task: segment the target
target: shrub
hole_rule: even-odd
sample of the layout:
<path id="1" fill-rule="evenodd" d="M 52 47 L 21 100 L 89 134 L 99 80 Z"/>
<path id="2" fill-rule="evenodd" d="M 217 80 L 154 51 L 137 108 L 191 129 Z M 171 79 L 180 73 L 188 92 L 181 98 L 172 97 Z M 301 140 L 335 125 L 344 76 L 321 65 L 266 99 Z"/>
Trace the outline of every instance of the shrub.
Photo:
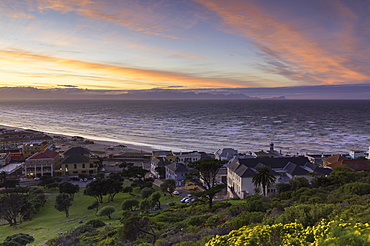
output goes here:
<path id="1" fill-rule="evenodd" d="M 94 219 L 92 220 L 88 220 L 90 221 L 86 222 L 86 225 L 90 225 L 95 228 L 97 228 L 105 226 L 106 224 L 102 221 L 98 219 Z"/>

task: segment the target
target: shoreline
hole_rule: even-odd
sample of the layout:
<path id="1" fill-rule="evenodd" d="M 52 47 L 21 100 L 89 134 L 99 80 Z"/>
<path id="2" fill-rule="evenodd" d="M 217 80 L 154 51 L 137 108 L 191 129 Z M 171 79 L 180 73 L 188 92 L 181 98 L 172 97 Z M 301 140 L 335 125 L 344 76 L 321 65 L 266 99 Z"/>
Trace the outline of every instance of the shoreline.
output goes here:
<path id="1" fill-rule="evenodd" d="M 33 130 L 41 132 L 53 138 L 55 145 L 61 147 L 61 150 L 66 151 L 66 147 L 77 146 L 85 147 L 93 152 L 107 152 L 107 154 L 118 154 L 124 152 L 149 153 L 153 151 L 161 150 L 150 146 L 140 145 L 131 144 L 124 141 L 116 141 L 102 140 L 97 138 L 93 138 L 87 137 L 80 135 L 84 138 L 83 141 L 76 141 L 72 140 L 72 135 L 65 134 L 61 133 L 56 133 L 46 132 L 39 130 L 27 128 L 17 127 L 4 125 L 0 124 L 0 128 L 4 128 L 8 130 L 16 130 L 20 131 L 30 129 L 28 130 Z M 95 142 L 93 144 L 85 143 L 86 140 Z M 115 148 L 112 151 L 107 149 L 111 147 Z M 116 148 L 120 145 L 124 145 L 125 147 Z M 59 146 L 60 143 L 66 146 Z"/>

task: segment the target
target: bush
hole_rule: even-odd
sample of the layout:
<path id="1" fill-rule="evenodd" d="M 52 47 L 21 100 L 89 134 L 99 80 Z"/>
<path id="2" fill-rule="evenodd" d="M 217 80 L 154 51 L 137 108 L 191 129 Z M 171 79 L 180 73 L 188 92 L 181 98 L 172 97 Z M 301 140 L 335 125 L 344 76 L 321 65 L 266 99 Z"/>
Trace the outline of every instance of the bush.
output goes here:
<path id="1" fill-rule="evenodd" d="M 141 196 L 143 199 L 148 198 L 153 192 L 154 194 L 154 189 L 148 187 L 144 188 L 141 192 Z"/>
<path id="2" fill-rule="evenodd" d="M 98 219 L 94 219 L 92 220 L 88 220 L 90 221 L 86 222 L 86 225 L 90 225 L 95 228 L 97 228 L 105 226 L 106 224 L 102 221 Z"/>
<path id="3" fill-rule="evenodd" d="M 115 213 L 115 207 L 111 206 L 106 206 L 102 208 L 97 212 L 97 216 L 106 216 L 110 219 L 111 219 L 111 215 L 114 211 Z"/>
<path id="4" fill-rule="evenodd" d="M 245 211 L 240 214 L 240 215 L 236 217 L 231 220 L 230 221 L 231 226 L 235 229 L 237 229 L 244 226 L 256 223 L 258 223 L 262 222 L 263 219 L 266 214 L 263 212 L 251 212 Z"/>

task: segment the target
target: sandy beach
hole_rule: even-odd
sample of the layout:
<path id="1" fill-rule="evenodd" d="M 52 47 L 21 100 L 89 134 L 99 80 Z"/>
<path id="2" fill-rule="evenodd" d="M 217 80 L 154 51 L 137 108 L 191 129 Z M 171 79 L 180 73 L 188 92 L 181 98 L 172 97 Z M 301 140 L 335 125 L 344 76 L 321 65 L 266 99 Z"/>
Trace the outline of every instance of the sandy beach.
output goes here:
<path id="1" fill-rule="evenodd" d="M 113 154 L 113 155 L 125 153 L 151 153 L 152 151 L 159 150 L 148 146 L 143 146 L 124 143 L 105 141 L 89 138 L 83 138 L 83 140 L 73 140 L 72 137 L 68 135 L 51 133 L 40 131 L 47 135 L 53 138 L 55 145 L 61 153 L 62 153 L 72 147 L 77 146 L 85 147 L 95 154 L 100 155 L 109 155 Z M 27 129 L 22 128 L 0 125 L 0 127 L 9 130 L 14 130 L 21 131 Z M 38 129 L 30 129 L 33 130 L 39 131 Z"/>

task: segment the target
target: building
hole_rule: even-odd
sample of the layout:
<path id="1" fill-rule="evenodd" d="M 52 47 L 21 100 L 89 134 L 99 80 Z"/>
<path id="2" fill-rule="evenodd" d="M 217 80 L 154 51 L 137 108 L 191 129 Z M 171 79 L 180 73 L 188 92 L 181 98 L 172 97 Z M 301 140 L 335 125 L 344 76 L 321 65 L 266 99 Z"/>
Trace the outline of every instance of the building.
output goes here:
<path id="1" fill-rule="evenodd" d="M 222 148 L 224 149 L 220 149 L 215 152 L 215 159 L 220 160 L 224 160 L 228 161 L 233 158 L 233 157 L 238 155 L 238 150 L 236 150 L 232 148 Z"/>
<path id="2" fill-rule="evenodd" d="M 240 159 L 228 164 L 227 169 L 227 177 L 228 193 L 230 197 L 235 197 L 244 198 L 250 195 L 255 195 L 255 187 L 252 181 L 253 174 L 257 173 L 257 168 L 263 166 L 268 166 L 272 169 L 272 173 L 276 178 L 275 183 L 270 186 L 267 191 L 267 194 L 276 193 L 276 184 L 281 183 L 287 183 L 291 180 L 293 180 L 298 177 L 303 177 L 309 180 L 313 179 L 310 173 L 315 173 L 321 175 L 329 175 L 331 171 L 330 169 L 318 167 L 319 166 L 313 164 L 305 157 L 282 157 L 278 158 L 258 158 L 250 159 L 252 158 Z"/>
<path id="3" fill-rule="evenodd" d="M 157 158 L 153 158 L 151 161 L 151 166 L 150 171 L 152 175 L 153 178 L 157 178 L 161 179 L 166 178 L 166 171 L 165 167 L 168 165 L 172 164 L 173 162 L 163 157 L 159 157 Z"/>
<path id="4" fill-rule="evenodd" d="M 176 185 L 179 186 L 184 186 L 185 184 L 186 175 L 189 171 L 187 167 L 183 164 L 175 163 L 170 164 L 165 166 L 166 175 L 166 179 L 173 179 L 176 181 Z"/>
<path id="5" fill-rule="evenodd" d="M 55 175 L 55 170 L 59 170 L 60 168 L 60 160 L 59 153 L 48 149 L 41 152 L 37 153 L 26 159 L 26 160 L 23 165 L 23 175 L 27 177 L 38 177 L 46 175 L 53 176 Z"/>
<path id="6" fill-rule="evenodd" d="M 192 151 L 194 152 L 181 152 L 175 153 L 177 162 L 183 164 L 188 164 L 192 162 L 198 161 L 198 160 L 202 159 L 202 154 L 196 151 Z"/>
<path id="7" fill-rule="evenodd" d="M 322 160 L 322 166 L 325 168 L 330 168 L 330 164 L 343 160 L 344 160 L 348 159 L 346 158 L 341 155 L 337 154 L 338 155 L 333 155 L 325 158 L 323 159 Z"/>
<path id="8" fill-rule="evenodd" d="M 41 152 L 47 149 L 48 148 L 48 144 L 47 142 L 44 142 L 40 143 L 29 143 L 23 144 L 22 149 L 23 157 L 26 158 L 27 158 L 33 155 L 33 154 Z"/>
<path id="9" fill-rule="evenodd" d="M 366 155 L 366 151 L 356 150 L 351 150 L 349 153 L 350 158 L 352 159 L 356 159 L 360 157 L 365 157 Z"/>
<path id="10" fill-rule="evenodd" d="M 90 152 L 88 149 L 81 147 L 74 147 L 64 152 L 64 157 L 61 162 L 61 166 L 60 171 L 61 175 L 71 175 L 75 176 L 80 175 L 92 175 L 96 173 L 97 171 L 97 165 L 91 163 L 90 156 Z"/>
<path id="11" fill-rule="evenodd" d="M 0 152 L 0 168 L 4 166 L 8 165 L 11 159 L 11 157 L 10 153 L 4 152 Z"/>
<path id="12" fill-rule="evenodd" d="M 349 167 L 353 172 L 366 171 L 370 170 L 370 162 L 366 160 L 362 159 L 356 160 L 344 159 L 346 160 L 341 160 L 337 162 L 331 163 L 326 166 L 329 168 L 333 168 L 337 167 L 341 165 L 345 165 Z"/>
<path id="13" fill-rule="evenodd" d="M 266 152 L 262 150 L 257 152 L 253 152 L 252 154 L 254 157 L 263 158 L 275 158 L 282 157 L 282 154 L 275 150 L 274 148 L 274 144 L 272 141 L 270 144 L 270 149 L 267 151 Z"/>
<path id="14" fill-rule="evenodd" d="M 53 139 L 49 136 L 43 133 L 31 130 L 26 130 L 22 131 L 6 132 L 2 134 L 0 134 L 0 150 L 13 149 L 24 144 L 38 144 L 43 142 L 47 142 L 49 146 L 53 146 Z"/>
<path id="15" fill-rule="evenodd" d="M 160 157 L 164 158 L 169 161 L 176 162 L 176 155 L 171 151 L 153 151 L 152 154 L 152 159 Z"/>

